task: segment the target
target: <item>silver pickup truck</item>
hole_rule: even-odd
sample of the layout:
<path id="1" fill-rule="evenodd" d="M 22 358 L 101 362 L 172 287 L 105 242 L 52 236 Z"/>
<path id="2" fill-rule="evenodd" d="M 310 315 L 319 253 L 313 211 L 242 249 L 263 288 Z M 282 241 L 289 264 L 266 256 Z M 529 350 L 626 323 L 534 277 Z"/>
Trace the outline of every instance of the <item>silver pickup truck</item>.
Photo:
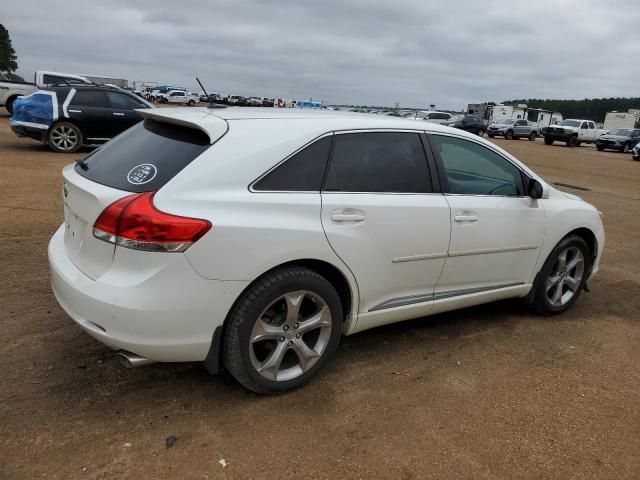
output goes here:
<path id="1" fill-rule="evenodd" d="M 540 134 L 540 130 L 538 126 L 524 119 L 503 119 L 492 124 L 488 128 L 487 133 L 490 138 L 497 136 L 502 136 L 506 139 L 510 140 L 512 139 L 527 138 L 531 141 L 534 141 Z"/>

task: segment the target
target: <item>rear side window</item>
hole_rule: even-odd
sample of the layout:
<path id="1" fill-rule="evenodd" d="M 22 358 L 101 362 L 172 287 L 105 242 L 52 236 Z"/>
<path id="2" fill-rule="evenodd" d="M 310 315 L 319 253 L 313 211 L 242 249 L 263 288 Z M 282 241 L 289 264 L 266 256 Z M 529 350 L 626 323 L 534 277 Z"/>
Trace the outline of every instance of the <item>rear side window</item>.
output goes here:
<path id="1" fill-rule="evenodd" d="M 379 133 L 360 133 L 336 135 L 333 153 L 325 187 L 325 191 L 356 192 L 422 193 L 430 192 L 430 182 L 426 158 L 418 133 L 381 132 Z"/>
<path id="2" fill-rule="evenodd" d="M 316 192 L 320 190 L 331 146 L 332 136 L 326 136 L 314 142 L 287 160 L 254 184 L 253 189 L 260 191 L 311 191 Z"/>
<path id="3" fill-rule="evenodd" d="M 110 108 L 106 95 L 104 91 L 96 90 L 92 90 L 82 89 L 76 91 L 70 103 L 72 105 L 90 107 Z"/>
<path id="4" fill-rule="evenodd" d="M 148 119 L 132 127 L 88 156 L 85 160 L 86 170 L 76 165 L 76 172 L 92 181 L 117 189 L 133 192 L 142 192 L 157 191 L 210 146 L 209 137 L 203 132 L 190 128 L 163 123 Z"/>

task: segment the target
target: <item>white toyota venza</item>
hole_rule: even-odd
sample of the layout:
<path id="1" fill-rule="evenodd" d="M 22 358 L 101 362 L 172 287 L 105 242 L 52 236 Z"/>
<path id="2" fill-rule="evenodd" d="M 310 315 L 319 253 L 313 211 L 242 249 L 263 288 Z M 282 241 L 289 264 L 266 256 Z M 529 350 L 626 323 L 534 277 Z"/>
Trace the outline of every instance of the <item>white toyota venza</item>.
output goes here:
<path id="1" fill-rule="evenodd" d="M 522 297 L 543 315 L 561 313 L 573 304 L 597 270 L 604 243 L 604 230 L 598 210 L 578 197 L 556 190 L 507 152 L 475 135 L 439 125 L 381 116 L 282 109 L 175 109 L 140 110 L 145 120 L 63 171 L 64 221 L 48 245 L 53 291 L 62 308 L 90 335 L 121 352 L 123 362 L 131 366 L 154 362 L 203 362 L 211 373 L 224 366 L 245 388 L 264 394 L 292 389 L 316 374 L 335 353 L 340 337 L 385 324 L 513 297 Z"/>

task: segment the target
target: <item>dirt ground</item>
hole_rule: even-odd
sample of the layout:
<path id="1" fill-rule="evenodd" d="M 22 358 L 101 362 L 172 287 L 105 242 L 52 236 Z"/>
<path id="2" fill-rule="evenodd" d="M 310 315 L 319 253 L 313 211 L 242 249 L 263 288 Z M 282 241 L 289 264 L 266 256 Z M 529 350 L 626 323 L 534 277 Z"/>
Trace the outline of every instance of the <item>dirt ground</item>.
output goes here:
<path id="1" fill-rule="evenodd" d="M 53 154 L 36 142 L 13 135 L 4 109 L 0 114 L 0 260 L 2 279 L 0 294 L 0 480 L 45 478 L 70 479 L 269 479 L 290 478 L 323 479 L 351 478 L 418 479 L 638 479 L 640 474 L 640 165 L 624 154 L 598 152 L 592 147 L 545 146 L 541 141 L 496 141 L 551 181 L 587 188 L 583 191 L 561 187 L 595 204 L 604 214 L 607 242 L 600 272 L 577 304 L 563 316 L 546 319 L 532 314 L 518 302 L 509 301 L 384 327 L 343 339 L 336 358 L 318 378 L 293 393 L 266 399 L 246 392 L 227 374 L 211 378 L 200 364 L 155 365 L 126 371 L 107 348 L 79 330 L 56 303 L 50 289 L 46 252 L 48 239 L 62 221 L 60 169 L 77 156 Z M 171 449 L 164 443 L 169 436 L 177 437 Z"/>

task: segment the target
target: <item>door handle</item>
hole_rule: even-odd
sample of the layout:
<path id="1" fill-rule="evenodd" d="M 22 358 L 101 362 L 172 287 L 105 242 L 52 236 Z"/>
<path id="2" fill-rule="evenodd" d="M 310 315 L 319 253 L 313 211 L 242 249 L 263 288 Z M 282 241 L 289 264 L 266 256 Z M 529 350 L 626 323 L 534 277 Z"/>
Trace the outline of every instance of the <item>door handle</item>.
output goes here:
<path id="1" fill-rule="evenodd" d="M 478 221 L 478 216 L 474 214 L 468 214 L 466 215 L 455 215 L 454 217 L 454 221 L 459 222 L 474 222 Z"/>
<path id="2" fill-rule="evenodd" d="M 114 112 L 113 115 L 116 116 L 125 116 L 125 114 L 124 113 Z"/>
<path id="3" fill-rule="evenodd" d="M 359 222 L 365 220 L 365 216 L 360 214 L 333 213 L 331 217 L 332 221 L 339 222 Z"/>
<path id="4" fill-rule="evenodd" d="M 82 111 L 81 110 L 73 109 L 69 109 L 68 112 L 77 113 L 82 113 Z"/>

